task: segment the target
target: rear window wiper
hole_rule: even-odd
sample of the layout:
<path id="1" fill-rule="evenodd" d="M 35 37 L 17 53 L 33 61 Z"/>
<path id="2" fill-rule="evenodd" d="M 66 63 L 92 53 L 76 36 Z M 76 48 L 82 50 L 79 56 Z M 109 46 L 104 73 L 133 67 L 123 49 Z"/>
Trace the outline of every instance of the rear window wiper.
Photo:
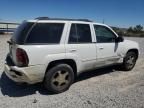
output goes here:
<path id="1" fill-rule="evenodd" d="M 11 40 L 13 39 L 11 39 L 6 42 L 11 45 L 15 42 Z"/>
<path id="2" fill-rule="evenodd" d="M 9 40 L 8 39 L 7 43 L 11 44 L 13 43 Z"/>

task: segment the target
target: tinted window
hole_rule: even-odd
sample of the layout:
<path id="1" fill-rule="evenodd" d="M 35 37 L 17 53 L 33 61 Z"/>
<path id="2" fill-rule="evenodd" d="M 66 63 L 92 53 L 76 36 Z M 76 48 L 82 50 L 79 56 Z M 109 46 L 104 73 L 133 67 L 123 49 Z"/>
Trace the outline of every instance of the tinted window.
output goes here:
<path id="1" fill-rule="evenodd" d="M 14 35 L 12 37 L 12 41 L 16 42 L 18 44 L 23 44 L 25 40 L 26 36 L 28 33 L 30 29 L 34 23 L 28 22 L 23 22 L 16 30 L 14 33 Z"/>
<path id="2" fill-rule="evenodd" d="M 69 38 L 69 43 L 91 43 L 92 42 L 91 35 L 90 26 L 87 24 L 72 24 L 71 27 Z"/>
<path id="3" fill-rule="evenodd" d="M 59 43 L 60 41 L 64 26 L 64 24 L 60 23 L 37 23 L 29 34 L 27 39 L 27 43 Z"/>
<path id="4" fill-rule="evenodd" d="M 94 27 L 96 35 L 97 42 L 100 43 L 114 42 L 115 42 L 115 38 L 116 38 L 115 34 L 108 28 L 104 26 L 96 25 L 94 25 Z"/>
<path id="5" fill-rule="evenodd" d="M 78 39 L 76 31 L 76 25 L 74 24 L 72 24 L 71 27 L 69 38 L 69 43 L 77 43 L 78 41 Z"/>

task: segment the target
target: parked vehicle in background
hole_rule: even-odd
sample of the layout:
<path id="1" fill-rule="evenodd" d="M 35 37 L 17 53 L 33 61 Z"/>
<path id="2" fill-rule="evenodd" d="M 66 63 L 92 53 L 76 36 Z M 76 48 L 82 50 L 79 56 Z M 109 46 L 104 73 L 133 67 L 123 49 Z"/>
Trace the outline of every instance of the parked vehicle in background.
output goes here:
<path id="1" fill-rule="evenodd" d="M 77 75 L 81 72 L 105 66 L 116 64 L 120 64 L 122 68 L 127 71 L 131 70 L 134 67 L 139 55 L 139 47 L 138 43 L 128 40 L 123 39 L 123 37 L 119 36 L 108 26 L 104 24 L 96 23 L 88 20 L 76 19 L 65 19 L 51 18 L 41 17 L 33 20 L 28 20 L 23 22 L 18 28 L 8 43 L 9 43 L 9 49 L 10 51 L 6 59 L 5 70 L 6 75 L 11 79 L 16 82 L 25 82 L 29 84 L 33 84 L 39 82 L 44 82 L 46 88 L 50 91 L 56 93 L 60 93 L 68 89 L 73 82 Z"/>

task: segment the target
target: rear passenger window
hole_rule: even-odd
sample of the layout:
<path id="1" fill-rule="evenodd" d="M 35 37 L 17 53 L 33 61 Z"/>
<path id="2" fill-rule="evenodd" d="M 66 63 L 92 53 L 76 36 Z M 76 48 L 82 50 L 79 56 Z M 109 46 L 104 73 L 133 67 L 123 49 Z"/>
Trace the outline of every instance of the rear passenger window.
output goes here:
<path id="1" fill-rule="evenodd" d="M 27 41 L 25 42 L 30 43 L 49 43 L 51 44 L 56 43 L 60 43 L 61 36 L 63 31 L 64 25 L 65 24 L 59 23 L 37 23 L 33 28 L 31 32 L 29 34 L 27 38 Z"/>
<path id="2" fill-rule="evenodd" d="M 69 38 L 69 43 L 91 43 L 92 41 L 90 28 L 89 24 L 72 24 L 71 27 Z"/>

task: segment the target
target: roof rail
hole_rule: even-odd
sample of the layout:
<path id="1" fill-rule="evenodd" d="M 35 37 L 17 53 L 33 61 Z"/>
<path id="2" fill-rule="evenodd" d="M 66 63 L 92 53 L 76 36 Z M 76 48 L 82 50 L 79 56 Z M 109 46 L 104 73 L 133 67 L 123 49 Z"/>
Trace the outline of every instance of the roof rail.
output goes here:
<path id="1" fill-rule="evenodd" d="M 34 19 L 41 20 L 61 20 L 74 21 L 81 21 L 90 22 L 94 22 L 88 19 L 74 19 L 62 18 L 55 18 L 43 17 L 38 17 Z"/>

